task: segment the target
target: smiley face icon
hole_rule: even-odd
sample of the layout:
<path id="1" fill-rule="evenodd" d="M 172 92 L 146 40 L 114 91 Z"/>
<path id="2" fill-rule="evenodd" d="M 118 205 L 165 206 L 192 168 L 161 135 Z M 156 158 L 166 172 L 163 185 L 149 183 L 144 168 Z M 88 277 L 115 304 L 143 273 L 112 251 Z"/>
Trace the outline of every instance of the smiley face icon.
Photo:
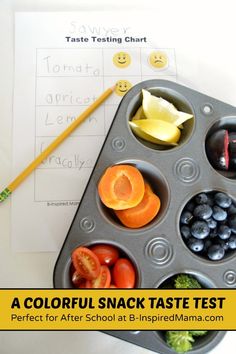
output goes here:
<path id="1" fill-rule="evenodd" d="M 131 62 L 131 58 L 129 54 L 125 52 L 117 52 L 113 57 L 113 63 L 116 67 L 121 68 L 125 68 L 129 66 Z"/>
<path id="2" fill-rule="evenodd" d="M 162 69 L 167 67 L 168 65 L 168 59 L 167 54 L 161 51 L 153 51 L 149 56 L 149 62 L 151 66 L 158 69 Z"/>
<path id="3" fill-rule="evenodd" d="M 116 84 L 115 93 L 120 96 L 124 96 L 132 86 L 132 85 L 129 81 L 125 80 L 118 80 Z"/>

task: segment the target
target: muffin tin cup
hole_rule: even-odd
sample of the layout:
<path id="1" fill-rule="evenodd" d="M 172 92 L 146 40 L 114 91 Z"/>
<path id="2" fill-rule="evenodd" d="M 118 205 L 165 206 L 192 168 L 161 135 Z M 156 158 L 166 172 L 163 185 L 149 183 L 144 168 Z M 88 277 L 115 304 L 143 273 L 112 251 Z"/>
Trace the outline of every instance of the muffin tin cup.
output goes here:
<path id="1" fill-rule="evenodd" d="M 166 343 L 164 338 L 164 334 L 157 331 L 125 331 L 127 332 L 121 331 L 102 331 L 105 333 L 113 336 L 118 338 L 122 338 L 129 342 L 140 346 L 145 347 L 160 354 L 175 354 L 176 352 L 171 349 Z M 207 335 L 198 339 L 193 345 L 193 349 L 187 353 L 194 354 L 205 354 L 210 352 L 224 337 L 226 333 L 225 331 L 210 331 Z M 123 337 L 125 332 L 125 338 Z"/>
<path id="2" fill-rule="evenodd" d="M 140 83 L 132 88 L 123 98 L 117 110 L 112 124 L 90 178 L 83 196 L 57 260 L 54 271 L 54 287 L 59 288 L 72 287 L 69 277 L 70 257 L 73 250 L 80 245 L 91 245 L 95 243 L 113 244 L 123 251 L 134 264 L 137 274 L 137 287 L 144 288 L 154 288 L 174 272 L 195 274 L 209 280 L 210 287 L 225 288 L 236 287 L 236 274 L 235 267 L 236 253 L 221 261 L 215 262 L 195 256 L 186 246 L 180 234 L 179 225 L 180 212 L 188 200 L 200 192 L 217 190 L 226 192 L 236 200 L 235 180 L 231 178 L 226 178 L 212 167 L 207 158 L 205 150 L 205 143 L 207 135 L 216 122 L 220 121 L 224 117 L 236 117 L 236 108 L 225 103 L 170 81 L 162 80 L 149 80 Z M 148 225 L 139 229 L 130 229 L 121 225 L 109 209 L 101 204 L 97 192 L 97 185 L 106 168 L 119 163 L 128 163 L 138 167 L 160 197 L 162 202 L 160 214 Z M 146 143 L 135 137 L 130 128 L 128 122 L 141 104 L 141 89 L 147 89 L 153 94 L 167 99 L 179 109 L 193 114 L 194 118 L 184 123 L 184 131 L 178 146 L 163 150 L 152 144 Z M 149 331 L 113 331 L 108 333 L 118 337 L 162 354 L 174 353 L 166 344 L 159 332 Z M 213 331 L 195 345 L 191 353 L 199 354 L 206 353 L 211 349 L 223 338 L 224 332 Z"/>
<path id="3" fill-rule="evenodd" d="M 102 239 L 95 242 L 86 243 L 81 246 L 85 247 L 89 248 L 96 245 L 107 245 L 114 246 L 119 252 L 119 258 L 125 258 L 130 260 L 134 268 L 135 272 L 135 288 L 140 288 L 141 282 L 141 274 L 138 263 L 136 261 L 131 252 L 124 246 L 122 246 L 116 242 L 107 242 L 107 240 Z M 64 275 L 61 279 L 61 283 L 59 287 L 60 288 L 74 288 L 71 278 L 71 269 L 72 261 L 71 263 L 71 258 L 70 255 L 66 263 L 66 267 L 64 269 Z"/>
<path id="4" fill-rule="evenodd" d="M 139 231 L 143 232 L 146 228 L 150 229 L 156 224 L 160 223 L 166 212 L 169 206 L 170 198 L 170 194 L 169 187 L 167 181 L 160 171 L 157 167 L 145 161 L 141 160 L 135 160 L 127 159 L 114 163 L 114 165 L 125 164 L 131 165 L 135 167 L 140 171 L 146 182 L 151 186 L 154 193 L 158 195 L 161 201 L 161 206 L 157 216 L 146 226 L 138 229 L 132 229 L 128 228 L 120 223 L 120 221 L 116 217 L 113 211 L 105 206 L 101 201 L 97 192 L 97 204 L 101 214 L 104 217 L 105 221 L 109 223 L 115 227 L 119 228 L 125 231 L 133 232 L 134 234 Z"/>
<path id="5" fill-rule="evenodd" d="M 192 350 L 187 353 L 196 354 L 203 354 L 207 353 L 213 349 L 223 338 L 226 332 L 220 331 L 209 331 L 206 335 L 201 337 L 197 338 L 193 344 L 193 346 Z M 165 341 L 165 337 L 164 333 L 159 331 L 160 332 L 156 332 L 156 333 L 160 347 L 159 348 L 159 353 L 162 354 L 172 354 L 177 353 L 171 349 L 166 343 Z"/>
<path id="6" fill-rule="evenodd" d="M 180 239 L 182 239 L 182 240 L 185 245 L 187 250 L 192 253 L 192 256 L 195 257 L 202 259 L 202 261 L 206 261 L 211 263 L 214 262 L 207 258 L 207 256 L 201 254 L 201 252 L 197 253 L 198 252 L 194 253 L 193 251 L 189 250 L 181 234 L 180 230 L 180 220 L 181 214 L 185 208 L 186 204 L 195 198 L 197 194 L 204 193 L 208 194 L 209 193 L 215 193 L 220 192 L 228 195 L 232 200 L 235 204 L 235 196 L 234 196 L 228 192 L 225 188 L 220 188 L 222 189 L 212 190 L 208 190 L 206 189 L 202 190 L 198 190 L 198 192 L 193 194 L 191 192 L 191 196 L 184 201 L 183 202 L 183 206 L 182 208 L 177 215 L 177 219 L 175 221 L 179 223 L 179 227 L 178 234 Z M 223 259 L 215 262 L 218 264 L 221 264 L 227 261 L 232 259 L 232 263 L 235 263 L 236 251 L 236 250 L 229 250 L 231 251 L 227 251 Z"/>
<path id="7" fill-rule="evenodd" d="M 208 131 L 206 136 L 206 140 L 215 132 L 220 129 L 225 129 L 229 131 L 230 132 L 236 132 L 236 115 L 234 116 L 230 115 L 232 116 L 223 116 L 219 119 L 213 122 Z M 228 171 L 220 170 L 216 169 L 216 170 L 220 175 L 230 179 L 236 179 L 236 171 Z M 214 170 L 214 166 L 212 166 L 213 168 Z"/>

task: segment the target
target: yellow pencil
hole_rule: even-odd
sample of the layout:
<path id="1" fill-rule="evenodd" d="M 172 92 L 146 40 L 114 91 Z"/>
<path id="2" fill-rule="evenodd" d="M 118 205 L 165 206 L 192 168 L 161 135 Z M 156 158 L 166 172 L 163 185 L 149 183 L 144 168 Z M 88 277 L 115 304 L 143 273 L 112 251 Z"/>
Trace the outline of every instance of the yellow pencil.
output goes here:
<path id="1" fill-rule="evenodd" d="M 4 201 L 32 171 L 36 169 L 39 164 L 48 156 L 52 153 L 52 151 L 60 145 L 71 133 L 76 128 L 97 108 L 107 99 L 114 90 L 116 86 L 109 88 L 100 96 L 96 99 L 92 105 L 88 107 L 85 111 L 74 120 L 71 125 L 68 126 L 51 144 L 33 161 L 9 184 L 0 194 L 0 202 Z"/>

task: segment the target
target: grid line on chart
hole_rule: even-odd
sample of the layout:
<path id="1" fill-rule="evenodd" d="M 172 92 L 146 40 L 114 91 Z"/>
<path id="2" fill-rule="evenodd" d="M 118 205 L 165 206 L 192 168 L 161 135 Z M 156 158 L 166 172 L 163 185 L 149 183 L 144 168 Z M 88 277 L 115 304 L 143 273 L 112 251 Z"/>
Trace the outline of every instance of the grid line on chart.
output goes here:
<path id="1" fill-rule="evenodd" d="M 101 78 L 104 76 L 102 75 L 38 75 L 37 78 L 84 78 L 86 77 Z"/>
<path id="2" fill-rule="evenodd" d="M 72 203 L 79 203 L 80 201 L 80 199 L 76 200 L 75 198 L 75 200 L 71 199 L 71 200 L 66 199 L 62 199 L 54 200 L 55 199 L 50 200 L 46 199 L 41 199 L 43 200 L 36 200 L 35 202 L 43 203 L 47 202 L 45 203 L 68 203 L 68 205 Z"/>
<path id="3" fill-rule="evenodd" d="M 36 170 L 63 170 L 67 169 L 71 170 L 75 169 L 74 170 L 76 169 L 78 170 L 85 169 L 91 169 L 94 167 L 92 166 L 83 166 L 79 168 L 77 167 L 40 167 Z"/>
<path id="4" fill-rule="evenodd" d="M 36 109 L 37 91 L 37 68 L 38 52 L 37 53 L 38 48 L 36 48 L 36 52 L 35 69 L 35 101 L 34 118 L 34 135 L 35 133 L 34 140 L 34 156 L 36 159 Z M 33 185 L 34 191 L 33 190 L 34 199 L 34 203 L 36 200 L 36 187 L 35 189 L 36 183 L 36 174 L 34 169 L 33 174 L 34 181 Z"/>
<path id="5" fill-rule="evenodd" d="M 77 48 L 59 47 L 41 47 L 36 49 L 41 50 L 65 50 L 63 49 L 70 50 L 91 50 L 98 49 L 95 47 L 91 47 Z M 168 50 L 172 50 L 175 48 L 171 47 L 162 47 L 156 46 L 151 48 L 148 46 L 146 47 L 122 47 L 122 52 L 123 50 L 138 49 L 155 49 Z M 120 49 L 116 47 L 110 47 L 104 49 L 118 50 Z"/>
<path id="6" fill-rule="evenodd" d="M 103 117 L 104 127 L 103 125 L 104 136 L 106 136 L 106 126 L 105 111 L 105 104 L 102 105 L 103 109 Z M 102 47 L 102 64 L 103 80 L 103 92 L 105 89 L 104 74 L 104 52 Z"/>
<path id="7" fill-rule="evenodd" d="M 85 134 L 87 135 L 74 135 L 76 134 L 72 135 L 66 138 L 69 139 L 80 137 L 94 137 L 95 135 L 90 134 L 92 135 Z M 54 138 L 58 137 L 58 135 L 36 135 L 37 138 Z M 105 135 L 103 134 L 96 134 L 96 137 L 102 137 Z"/>
<path id="8" fill-rule="evenodd" d="M 58 76 L 60 75 L 42 75 L 36 77 L 38 78 L 84 78 L 86 77 L 101 78 L 105 77 L 103 78 L 111 77 L 111 75 L 106 75 L 107 74 L 103 75 L 96 75 L 98 76 L 90 75 L 67 75 L 69 76 L 64 75 Z M 112 77 L 120 77 L 120 75 L 114 74 L 113 73 Z M 138 75 L 127 75 L 130 77 L 135 77 L 140 76 Z M 153 76 L 153 74 L 145 74 L 145 76 Z M 168 74 L 168 76 L 176 76 L 176 74 Z M 139 74 L 141 75 L 143 74 Z"/>
<path id="9" fill-rule="evenodd" d="M 75 105 L 59 105 L 55 104 L 53 105 L 43 105 L 39 104 L 41 105 L 36 105 L 36 107 L 53 107 L 51 108 L 58 107 L 89 107 L 89 105 L 79 105 L 81 104 Z M 104 105 L 109 106 L 118 106 L 118 104 L 116 103 L 107 103 Z"/>
<path id="10" fill-rule="evenodd" d="M 177 62 L 175 49 L 173 49 L 174 55 L 175 68 L 176 74 L 175 73 L 176 79 L 177 83 L 178 81 L 178 77 Z"/>
<path id="11" fill-rule="evenodd" d="M 143 78 L 142 71 L 142 59 L 141 61 L 142 56 L 141 52 L 141 48 L 139 48 L 139 54 L 140 66 L 140 70 L 141 82 Z"/>
<path id="12" fill-rule="evenodd" d="M 91 105 L 87 104 L 89 105 L 80 104 L 74 105 L 76 104 L 71 105 L 73 104 L 62 105 L 56 104 L 36 104 L 36 107 L 59 107 L 63 106 L 76 107 L 88 107 Z"/>
<path id="13" fill-rule="evenodd" d="M 55 105 L 36 105 L 36 107 L 89 107 L 89 105 L 79 105 L 81 104 L 75 105 L 59 105 L 53 104 Z M 108 103 L 105 105 L 110 106 L 117 106 L 117 104 L 115 103 Z"/>

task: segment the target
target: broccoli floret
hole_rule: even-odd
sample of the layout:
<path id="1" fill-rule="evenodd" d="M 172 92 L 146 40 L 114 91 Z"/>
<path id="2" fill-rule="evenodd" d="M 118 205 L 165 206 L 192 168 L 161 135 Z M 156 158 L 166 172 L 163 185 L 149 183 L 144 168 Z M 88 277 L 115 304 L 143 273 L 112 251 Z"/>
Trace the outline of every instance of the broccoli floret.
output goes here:
<path id="1" fill-rule="evenodd" d="M 200 336 L 206 335 L 208 331 L 206 330 L 193 331 L 195 330 L 191 331 L 189 331 L 192 335 L 193 336 L 199 337 Z"/>
<path id="2" fill-rule="evenodd" d="M 178 353 L 185 353 L 192 349 L 192 342 L 194 342 L 194 340 L 192 336 L 189 332 L 190 331 L 167 331 L 166 334 L 166 341 L 169 346 L 175 351 Z"/>
<path id="3" fill-rule="evenodd" d="M 184 274 L 179 274 L 175 280 L 175 288 L 180 289 L 197 288 L 201 288 L 201 286 L 197 280 L 193 277 L 190 275 Z"/>
<path id="4" fill-rule="evenodd" d="M 178 353 L 185 353 L 191 350 L 192 348 L 192 343 L 196 340 L 192 337 L 197 337 L 205 335 L 208 332 L 203 330 L 204 331 L 167 331 L 166 334 L 166 341 L 167 343 L 172 349 Z M 174 281 L 174 284 L 175 288 L 180 289 L 188 289 L 201 288 L 200 284 L 193 276 L 185 274 L 179 274 Z"/>

